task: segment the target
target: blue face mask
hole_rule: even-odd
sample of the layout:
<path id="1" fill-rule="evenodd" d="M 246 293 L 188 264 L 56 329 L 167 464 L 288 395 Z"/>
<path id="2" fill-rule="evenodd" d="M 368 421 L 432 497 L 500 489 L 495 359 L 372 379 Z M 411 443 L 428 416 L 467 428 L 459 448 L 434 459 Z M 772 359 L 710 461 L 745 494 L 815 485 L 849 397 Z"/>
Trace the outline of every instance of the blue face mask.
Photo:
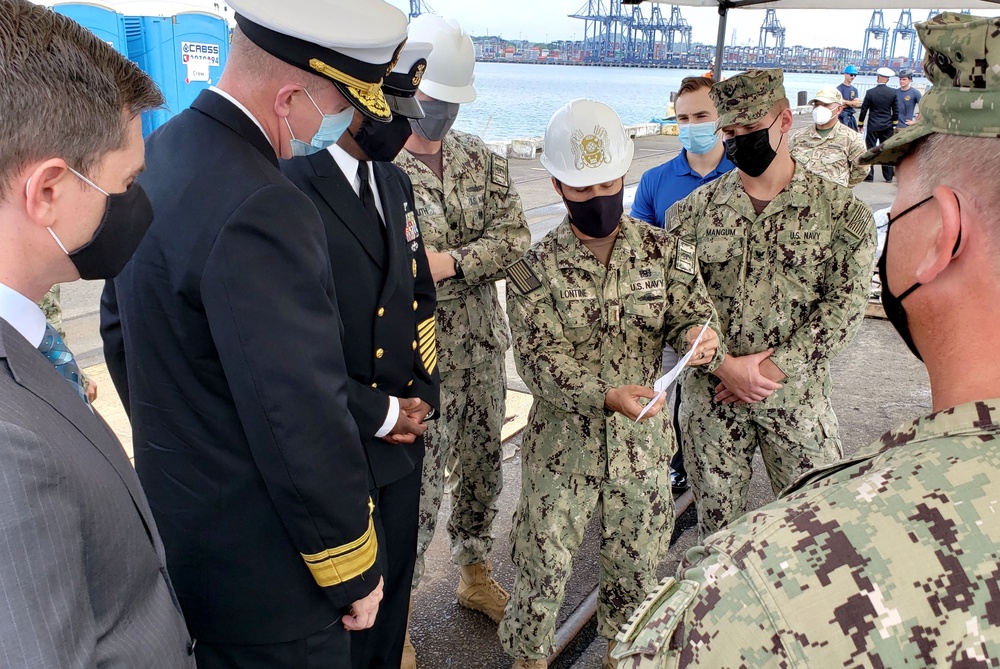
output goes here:
<path id="1" fill-rule="evenodd" d="M 322 117 L 320 126 L 309 143 L 295 138 L 287 118 L 284 119 L 292 138 L 290 142 L 293 157 L 299 157 L 309 155 L 325 149 L 335 144 L 343 133 L 350 125 L 353 118 L 353 107 L 349 106 L 339 113 L 330 115 L 324 114 L 315 102 L 307 90 L 302 89 Z"/>
<path id="2" fill-rule="evenodd" d="M 696 154 L 704 154 L 710 151 L 717 144 L 718 140 L 714 121 L 710 122 L 691 124 L 678 124 L 679 131 L 678 136 L 682 145 L 688 152 Z"/>

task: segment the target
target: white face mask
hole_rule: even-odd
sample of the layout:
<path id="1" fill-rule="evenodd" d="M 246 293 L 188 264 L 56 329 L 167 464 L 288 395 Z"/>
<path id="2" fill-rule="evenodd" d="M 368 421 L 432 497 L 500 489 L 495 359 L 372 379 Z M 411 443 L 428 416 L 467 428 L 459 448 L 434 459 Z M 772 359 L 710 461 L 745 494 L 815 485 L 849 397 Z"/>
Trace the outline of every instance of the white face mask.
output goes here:
<path id="1" fill-rule="evenodd" d="M 821 126 L 831 121 L 833 117 L 833 112 L 828 108 L 819 104 L 818 106 L 814 107 L 812 111 L 812 117 L 815 123 Z"/>

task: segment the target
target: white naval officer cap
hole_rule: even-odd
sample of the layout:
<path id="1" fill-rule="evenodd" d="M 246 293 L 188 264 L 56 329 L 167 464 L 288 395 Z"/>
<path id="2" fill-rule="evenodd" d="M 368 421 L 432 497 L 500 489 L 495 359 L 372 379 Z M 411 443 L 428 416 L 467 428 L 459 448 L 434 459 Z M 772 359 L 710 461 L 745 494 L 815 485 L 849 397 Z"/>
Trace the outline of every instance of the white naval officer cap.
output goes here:
<path id="1" fill-rule="evenodd" d="M 350 103 L 364 114 L 376 120 L 389 121 L 392 114 L 381 89 L 383 79 L 393 68 L 406 37 L 407 20 L 403 12 L 381 0 L 235 0 L 227 3 L 235 10 L 237 23 L 242 31 L 253 43 L 272 56 L 310 73 L 329 78 Z"/>
<path id="2" fill-rule="evenodd" d="M 876 75 L 882 77 L 890 78 L 895 76 L 895 72 L 891 69 L 887 67 L 881 67 L 876 70 Z"/>
<path id="3" fill-rule="evenodd" d="M 427 59 L 433 48 L 432 43 L 407 40 L 394 68 L 385 78 L 382 89 L 393 114 L 416 119 L 424 118 L 424 113 L 415 96 L 427 67 Z"/>

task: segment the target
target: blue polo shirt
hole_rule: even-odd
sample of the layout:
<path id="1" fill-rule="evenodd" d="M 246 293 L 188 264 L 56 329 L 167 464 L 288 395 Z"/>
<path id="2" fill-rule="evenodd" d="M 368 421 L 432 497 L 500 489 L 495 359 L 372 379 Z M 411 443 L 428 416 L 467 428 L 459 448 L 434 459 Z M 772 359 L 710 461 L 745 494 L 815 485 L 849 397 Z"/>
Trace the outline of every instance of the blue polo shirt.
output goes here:
<path id="1" fill-rule="evenodd" d="M 724 154 L 721 161 L 715 170 L 703 177 L 691 169 L 686 157 L 686 150 L 682 149 L 681 153 L 673 159 L 644 173 L 640 181 L 630 213 L 632 217 L 645 221 L 657 227 L 663 228 L 665 212 L 674 203 L 686 197 L 699 187 L 714 180 L 735 167 L 731 161 Z"/>
<path id="2" fill-rule="evenodd" d="M 859 94 L 856 87 L 842 83 L 836 87 L 845 101 L 853 101 L 857 99 Z M 854 116 L 856 110 L 853 108 L 845 106 L 839 116 L 843 120 L 844 115 Z"/>
<path id="3" fill-rule="evenodd" d="M 904 124 L 910 124 L 916 116 L 916 105 L 920 103 L 921 97 L 920 92 L 912 87 L 905 91 L 897 88 L 897 96 L 900 113 L 899 121 L 901 126 Z"/>

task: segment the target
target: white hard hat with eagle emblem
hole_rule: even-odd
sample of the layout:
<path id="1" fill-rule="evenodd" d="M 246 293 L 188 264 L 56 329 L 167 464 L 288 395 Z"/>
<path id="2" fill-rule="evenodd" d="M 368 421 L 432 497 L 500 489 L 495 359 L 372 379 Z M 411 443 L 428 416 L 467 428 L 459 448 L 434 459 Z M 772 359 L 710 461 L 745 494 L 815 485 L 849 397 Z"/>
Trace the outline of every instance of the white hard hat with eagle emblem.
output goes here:
<path id="1" fill-rule="evenodd" d="M 546 129 L 541 164 L 558 180 L 576 189 L 612 181 L 624 175 L 630 167 L 634 151 L 634 143 L 627 133 L 617 113 L 605 103 L 587 99 L 577 99 L 565 105 L 554 113 Z"/>

